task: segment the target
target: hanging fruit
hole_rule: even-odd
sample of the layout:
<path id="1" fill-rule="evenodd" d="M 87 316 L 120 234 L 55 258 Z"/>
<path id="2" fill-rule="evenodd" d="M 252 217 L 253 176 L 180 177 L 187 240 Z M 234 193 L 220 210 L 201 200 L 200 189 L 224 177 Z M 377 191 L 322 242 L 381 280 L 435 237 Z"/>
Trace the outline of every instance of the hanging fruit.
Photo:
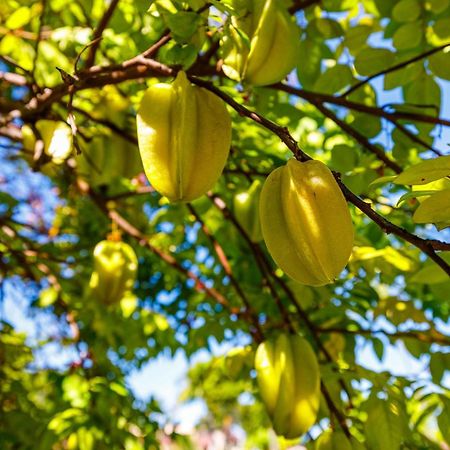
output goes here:
<path id="1" fill-rule="evenodd" d="M 299 283 L 314 286 L 320 286 L 333 282 L 347 264 L 352 250 L 354 237 L 352 221 L 346 201 L 333 175 L 326 165 L 319 161 L 300 162 L 292 158 L 285 165 L 274 170 L 265 181 L 261 194 L 260 205 L 260 217 L 263 237 L 269 252 L 279 267 L 288 275 Z"/>
<path id="2" fill-rule="evenodd" d="M 278 0 L 250 0 L 245 3 L 245 8 L 241 6 L 242 2 L 235 1 L 239 16 L 233 16 L 222 43 L 222 50 L 224 57 L 223 70 L 227 76 L 237 81 L 244 81 L 257 86 L 267 85 L 279 82 L 291 72 L 298 62 L 299 30 L 294 20 L 289 14 L 284 4 Z"/>
<path id="3" fill-rule="evenodd" d="M 91 277 L 89 285 L 92 295 L 102 303 L 110 305 L 118 303 L 124 296 L 132 290 L 137 275 L 138 263 L 137 257 L 132 247 L 123 242 L 105 240 L 98 243 L 94 250 L 94 271 Z"/>
<path id="4" fill-rule="evenodd" d="M 298 335 L 280 334 L 276 340 L 264 341 L 258 346 L 255 357 L 255 367 L 260 394 L 272 423 L 275 432 L 279 435 L 289 439 L 297 438 L 307 432 L 311 426 L 315 423 L 320 403 L 320 375 L 319 366 L 314 351 L 308 342 Z"/>
<path id="5" fill-rule="evenodd" d="M 157 84 L 148 88 L 143 97 L 137 115 L 137 127 L 139 147 L 143 165 L 148 180 L 157 191 L 172 201 L 191 201 L 201 196 L 211 189 L 219 177 L 225 165 L 228 156 L 231 139 L 231 119 L 223 101 L 205 89 L 192 85 L 184 72 L 179 72 L 173 84 Z"/>

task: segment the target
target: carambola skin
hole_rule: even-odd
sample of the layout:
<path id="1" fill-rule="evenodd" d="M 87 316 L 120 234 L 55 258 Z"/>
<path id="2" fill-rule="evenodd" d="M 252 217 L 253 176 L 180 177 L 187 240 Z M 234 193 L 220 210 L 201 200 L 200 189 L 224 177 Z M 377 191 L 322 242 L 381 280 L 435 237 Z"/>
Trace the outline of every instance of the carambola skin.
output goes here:
<path id="1" fill-rule="evenodd" d="M 233 17 L 228 36 L 224 38 L 223 43 L 224 63 L 223 70 L 229 77 L 238 81 L 243 81 L 258 86 L 269 85 L 280 81 L 298 64 L 298 52 L 299 30 L 295 22 L 289 15 L 284 6 L 277 0 L 250 0 L 248 4 L 248 11 L 240 17 Z M 249 40 L 248 45 L 241 36 L 236 30 L 241 29 L 247 36 Z"/>
<path id="2" fill-rule="evenodd" d="M 255 367 L 260 394 L 276 433 L 289 439 L 296 438 L 306 433 L 316 420 L 320 402 L 320 373 L 318 363 L 313 350 L 308 342 L 299 335 L 280 334 L 276 340 L 268 340 L 263 342 L 258 346 L 255 356 Z"/>
<path id="3" fill-rule="evenodd" d="M 308 161 L 303 163 L 291 158 L 286 165 L 274 170 L 265 181 L 260 198 L 260 217 L 263 237 L 270 254 L 280 268 L 298 283 L 314 286 L 319 286 L 334 282 L 347 263 L 352 251 L 354 235 L 350 213 L 345 199 L 337 183 L 328 167 L 320 161 Z"/>
<path id="4" fill-rule="evenodd" d="M 132 247 L 123 242 L 109 241 L 105 240 L 98 243 L 94 250 L 94 271 L 91 277 L 89 286 L 94 297 L 104 304 L 113 304 L 117 303 L 124 297 L 127 292 L 132 290 L 136 278 L 138 266 L 138 261 L 135 253 Z"/>
<path id="5" fill-rule="evenodd" d="M 231 119 L 223 101 L 209 91 L 192 85 L 184 72 L 179 72 L 173 84 L 157 84 L 148 88 L 143 97 L 137 115 L 137 130 L 139 147 L 144 168 L 147 177 L 154 188 L 171 201 L 191 201 L 206 193 L 215 183 L 223 170 L 228 156 L 231 140 Z"/>

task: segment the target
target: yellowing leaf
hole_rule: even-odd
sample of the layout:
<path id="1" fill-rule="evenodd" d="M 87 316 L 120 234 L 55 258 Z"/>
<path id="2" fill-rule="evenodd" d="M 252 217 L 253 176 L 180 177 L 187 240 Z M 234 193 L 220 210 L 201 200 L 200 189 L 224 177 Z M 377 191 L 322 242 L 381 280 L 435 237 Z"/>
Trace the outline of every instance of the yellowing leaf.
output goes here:
<path id="1" fill-rule="evenodd" d="M 393 183 L 399 184 L 412 185 L 423 185 L 447 176 L 450 175 L 450 155 L 448 156 L 442 156 L 434 159 L 426 160 L 407 169 L 397 176 Z"/>
<path id="2" fill-rule="evenodd" d="M 419 223 L 435 223 L 448 222 L 450 219 L 450 189 L 437 192 L 422 202 L 414 213 L 413 218 L 414 222 Z"/>

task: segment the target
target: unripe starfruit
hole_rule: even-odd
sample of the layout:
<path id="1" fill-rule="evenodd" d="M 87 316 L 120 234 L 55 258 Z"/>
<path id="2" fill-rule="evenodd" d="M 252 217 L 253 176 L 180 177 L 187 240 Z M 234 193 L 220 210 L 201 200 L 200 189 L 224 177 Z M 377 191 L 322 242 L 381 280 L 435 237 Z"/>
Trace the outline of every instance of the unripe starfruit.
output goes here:
<path id="1" fill-rule="evenodd" d="M 105 304 L 116 304 L 128 293 L 132 290 L 137 275 L 138 263 L 137 257 L 132 247 L 123 242 L 118 242 L 105 240 L 98 243 L 94 250 L 94 271 L 91 277 L 89 285 L 93 296 L 101 302 Z"/>
<path id="2" fill-rule="evenodd" d="M 236 218 L 239 223 L 246 232 L 251 240 L 256 243 L 262 240 L 262 235 L 259 214 L 259 203 L 262 186 L 261 182 L 259 180 L 255 180 L 247 191 L 241 192 L 235 195 L 234 200 L 234 210 Z"/>
<path id="3" fill-rule="evenodd" d="M 304 434 L 315 423 L 320 403 L 320 375 L 319 366 L 314 351 L 308 342 L 298 335 L 280 334 L 276 340 L 263 341 L 258 347 L 255 356 L 255 367 L 260 394 L 276 433 L 288 439 L 296 438 Z"/>
<path id="4" fill-rule="evenodd" d="M 260 217 L 263 237 L 270 254 L 281 269 L 298 283 L 314 286 L 319 286 L 332 283 L 344 268 L 348 261 L 352 250 L 354 235 L 351 217 L 346 201 L 333 175 L 326 165 L 319 161 L 308 161 L 303 163 L 291 158 L 285 165 L 274 170 L 265 181 L 260 197 Z"/>
<path id="5" fill-rule="evenodd" d="M 154 188 L 171 201 L 191 201 L 205 194 L 216 182 L 225 166 L 231 141 L 231 119 L 223 101 L 205 89 L 192 85 L 184 72 L 179 72 L 173 84 L 157 84 L 148 88 L 143 97 L 137 115 L 137 127 L 139 147 L 144 169 L 148 179 Z"/>
<path id="6" fill-rule="evenodd" d="M 299 30 L 293 18 L 288 14 L 285 4 L 278 0 L 247 0 L 244 8 L 237 8 L 241 13 L 239 17 L 233 16 L 227 34 L 222 43 L 222 49 L 224 56 L 223 70 L 227 76 L 238 81 L 244 81 L 257 86 L 267 85 L 281 81 L 297 65 L 299 41 Z M 242 32 L 248 37 L 248 41 L 243 37 Z M 241 6 L 242 2 L 234 1 Z"/>

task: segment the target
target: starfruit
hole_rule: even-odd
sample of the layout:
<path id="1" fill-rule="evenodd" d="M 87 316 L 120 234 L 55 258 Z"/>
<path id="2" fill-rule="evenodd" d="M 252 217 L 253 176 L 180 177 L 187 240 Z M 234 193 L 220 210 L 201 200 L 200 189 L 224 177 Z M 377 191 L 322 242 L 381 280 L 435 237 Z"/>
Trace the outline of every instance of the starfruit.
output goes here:
<path id="1" fill-rule="evenodd" d="M 248 235 L 252 242 L 258 242 L 262 240 L 262 235 L 259 214 L 259 203 L 262 186 L 261 182 L 259 180 L 255 180 L 247 191 L 241 192 L 235 195 L 233 205 L 234 203 L 234 210 L 237 221 L 242 227 Z"/>
<path id="2" fill-rule="evenodd" d="M 319 161 L 300 162 L 292 158 L 285 165 L 274 170 L 265 181 L 260 197 L 260 217 L 263 237 L 269 252 L 276 263 L 285 273 L 299 283 L 314 286 L 320 286 L 333 282 L 347 264 L 352 250 L 354 234 L 350 213 L 345 199 L 333 175 L 326 165 Z"/>
<path id="3" fill-rule="evenodd" d="M 279 435 L 289 439 L 297 438 L 307 432 L 310 427 L 315 423 L 320 403 L 320 373 L 318 363 L 313 349 L 305 339 L 297 335 L 280 334 L 276 340 L 268 340 L 263 342 L 258 346 L 255 356 L 255 367 L 260 395 L 270 418 L 275 432 Z"/>
<path id="4" fill-rule="evenodd" d="M 110 241 L 105 240 L 98 243 L 94 250 L 94 271 L 91 277 L 89 285 L 92 295 L 102 303 L 107 304 L 116 304 L 128 293 L 132 290 L 136 278 L 138 266 L 137 257 L 132 247 L 123 242 Z"/>
<path id="5" fill-rule="evenodd" d="M 172 201 L 191 201 L 205 194 L 216 182 L 225 166 L 231 141 L 231 119 L 223 101 L 205 89 L 192 85 L 184 72 L 179 72 L 173 84 L 157 84 L 148 88 L 143 97 L 137 115 L 137 127 L 139 147 L 143 165 L 148 180 L 157 191 Z"/>
<path id="6" fill-rule="evenodd" d="M 224 56 L 223 70 L 227 76 L 238 81 L 245 81 L 256 86 L 272 84 L 280 81 L 297 65 L 299 41 L 299 30 L 294 20 L 287 11 L 285 4 L 278 0 L 247 0 L 242 8 L 243 0 L 234 0 L 235 9 L 239 15 L 233 16 L 227 33 L 222 42 L 222 52 Z"/>

